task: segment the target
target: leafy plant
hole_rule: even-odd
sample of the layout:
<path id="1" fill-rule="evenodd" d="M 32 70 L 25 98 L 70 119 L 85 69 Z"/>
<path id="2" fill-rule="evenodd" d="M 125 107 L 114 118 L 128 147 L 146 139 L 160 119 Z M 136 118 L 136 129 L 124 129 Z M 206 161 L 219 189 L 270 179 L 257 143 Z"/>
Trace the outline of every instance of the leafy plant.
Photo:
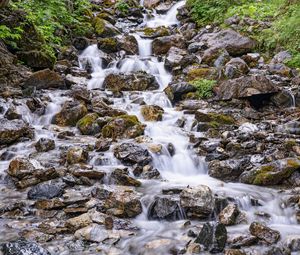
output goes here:
<path id="1" fill-rule="evenodd" d="M 199 98 L 208 98 L 212 96 L 213 95 L 212 92 L 213 87 L 216 85 L 216 81 L 214 80 L 202 79 L 199 79 L 192 81 L 192 85 L 197 89 L 197 92 L 196 93 Z"/>
<path id="2" fill-rule="evenodd" d="M 115 8 L 121 12 L 125 14 L 128 13 L 130 7 L 125 1 L 121 0 L 120 0 L 115 4 Z"/>

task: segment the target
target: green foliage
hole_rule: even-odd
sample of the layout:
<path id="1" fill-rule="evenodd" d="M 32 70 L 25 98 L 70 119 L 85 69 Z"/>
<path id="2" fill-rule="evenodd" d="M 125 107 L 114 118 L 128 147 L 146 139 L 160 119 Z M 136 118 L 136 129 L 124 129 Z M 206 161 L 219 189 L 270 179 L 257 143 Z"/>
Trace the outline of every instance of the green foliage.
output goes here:
<path id="1" fill-rule="evenodd" d="M 202 79 L 198 79 L 193 81 L 192 80 L 192 85 L 196 87 L 197 91 L 196 93 L 199 98 L 208 98 L 212 96 L 212 90 L 215 85 L 216 85 L 216 81 L 214 80 Z"/>
<path id="2" fill-rule="evenodd" d="M 125 1 L 121 0 L 120 0 L 115 4 L 115 8 L 124 14 L 128 13 L 130 7 Z"/>

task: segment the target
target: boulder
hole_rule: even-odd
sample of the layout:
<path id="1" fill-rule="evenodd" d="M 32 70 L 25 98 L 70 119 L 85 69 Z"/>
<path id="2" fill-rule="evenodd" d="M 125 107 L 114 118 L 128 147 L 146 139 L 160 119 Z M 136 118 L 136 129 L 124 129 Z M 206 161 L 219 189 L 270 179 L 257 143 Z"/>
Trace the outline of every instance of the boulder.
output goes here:
<path id="1" fill-rule="evenodd" d="M 249 228 L 250 232 L 253 236 L 255 236 L 268 244 L 272 244 L 277 243 L 280 238 L 280 234 L 279 232 L 268 227 L 262 224 L 257 222 L 252 222 Z"/>
<path id="2" fill-rule="evenodd" d="M 214 209 L 214 198 L 212 192 L 208 186 L 202 185 L 198 185 L 200 186 L 185 188 L 180 194 L 180 204 L 184 211 L 185 211 L 186 215 L 188 218 L 192 218 L 203 219 L 209 217 L 212 213 Z"/>
<path id="3" fill-rule="evenodd" d="M 287 248 L 288 247 L 292 252 L 299 252 L 300 250 L 300 236 L 298 235 L 291 235 L 287 236 L 285 243 Z"/>
<path id="4" fill-rule="evenodd" d="M 99 97 L 95 97 L 91 100 L 92 106 L 92 110 L 100 116 L 98 117 L 106 117 L 111 116 L 109 117 L 114 117 L 127 114 L 126 111 L 111 107 L 109 104 L 111 104 L 105 98 Z"/>
<path id="5" fill-rule="evenodd" d="M 205 250 L 210 252 L 211 253 L 218 253 L 223 251 L 225 247 L 227 240 L 227 231 L 224 225 L 221 223 L 215 222 L 217 223 L 205 223 L 195 241 L 195 243 L 199 243 L 199 244 L 203 245 Z"/>
<path id="6" fill-rule="evenodd" d="M 70 164 L 85 163 L 88 159 L 88 152 L 84 149 L 78 146 L 74 146 L 76 147 L 71 147 L 67 152 L 66 161 L 67 159 L 68 164 Z"/>
<path id="7" fill-rule="evenodd" d="M 4 118 L 0 118 L 0 124 L 1 122 L 0 129 L 0 145 L 8 145 L 13 143 L 17 141 L 21 138 L 27 137 L 32 139 L 33 133 L 29 125 L 22 120 L 8 120 Z"/>
<path id="8" fill-rule="evenodd" d="M 172 102 L 175 102 L 180 100 L 183 99 L 183 96 L 191 92 L 196 92 L 196 88 L 192 85 L 188 83 L 184 82 L 181 82 L 177 83 L 172 83 L 167 86 L 164 91 L 168 97 Z"/>
<path id="9" fill-rule="evenodd" d="M 197 110 L 195 113 L 195 118 L 198 122 L 202 123 L 202 122 L 206 123 L 207 122 L 213 122 L 220 125 L 232 125 L 236 122 L 233 117 L 227 114 L 211 112 L 206 113 L 200 110 Z"/>
<path id="10" fill-rule="evenodd" d="M 177 199 L 171 196 L 160 196 L 155 198 L 155 199 L 150 206 L 148 210 L 148 219 L 151 220 L 163 220 L 174 221 L 183 219 L 184 217 L 183 213 L 180 207 L 179 199 Z"/>
<path id="11" fill-rule="evenodd" d="M 102 134 L 104 138 L 114 138 L 112 139 L 121 138 L 134 138 L 143 134 L 144 132 L 145 126 L 139 122 L 138 118 L 136 116 L 132 115 L 122 115 L 111 119 L 102 129 Z"/>
<path id="12" fill-rule="evenodd" d="M 64 89 L 65 87 L 65 82 L 63 78 L 57 73 L 56 72 L 49 69 L 43 69 L 45 70 L 38 71 L 34 73 L 24 82 L 22 86 L 26 89 L 33 87 L 37 89 Z"/>
<path id="13" fill-rule="evenodd" d="M 80 119 L 84 117 L 87 113 L 88 112 L 86 107 L 84 103 L 77 101 L 66 101 L 62 107 L 61 111 L 54 116 L 51 123 L 56 124 L 62 126 L 75 126 Z"/>
<path id="14" fill-rule="evenodd" d="M 118 42 L 117 38 L 113 37 L 109 37 L 111 38 L 100 38 L 98 39 L 97 48 L 106 53 L 114 53 L 118 51 Z"/>
<path id="15" fill-rule="evenodd" d="M 255 48 L 256 44 L 256 42 L 251 39 L 240 34 L 230 29 L 226 29 L 228 30 L 222 30 L 219 32 L 205 33 L 199 36 L 196 36 L 195 40 L 204 44 L 208 48 L 226 49 L 226 50 L 229 54 L 233 56 L 237 56 L 245 54 L 250 52 Z"/>
<path id="16" fill-rule="evenodd" d="M 179 35 L 169 35 L 171 36 L 167 36 L 159 37 L 154 39 L 152 45 L 152 52 L 156 55 L 162 55 L 167 54 L 171 47 L 176 47 L 182 49 L 184 49 L 186 46 L 185 38 L 183 36 Z"/>
<path id="17" fill-rule="evenodd" d="M 300 169 L 300 161 L 296 158 L 288 158 L 286 159 L 278 160 L 269 164 L 260 166 L 249 171 L 244 172 L 240 177 L 240 181 L 244 183 L 264 186 L 271 185 L 277 185 L 282 183 L 289 178 L 292 174 Z"/>
<path id="18" fill-rule="evenodd" d="M 162 0 L 145 0 L 143 4 L 145 8 L 151 9 L 156 7 L 161 1 Z"/>
<path id="19" fill-rule="evenodd" d="M 135 217 L 141 213 L 142 213 L 142 205 L 140 199 L 142 194 L 138 193 L 133 189 L 128 187 L 116 186 L 113 189 L 106 186 L 98 187 L 92 190 L 92 196 L 97 198 L 103 201 L 103 205 L 101 209 L 108 214 L 119 217 L 128 217 L 130 218 Z"/>
<path id="20" fill-rule="evenodd" d="M 18 59 L 25 63 L 28 66 L 35 70 L 41 70 L 47 68 L 48 68 L 52 69 L 55 63 L 56 58 L 42 51 L 34 50 L 30 50 L 32 51 L 28 51 L 18 52 Z"/>
<path id="21" fill-rule="evenodd" d="M 141 107 L 141 113 L 145 121 L 161 121 L 163 116 L 164 110 L 160 107 L 156 105 L 146 105 Z"/>
<path id="22" fill-rule="evenodd" d="M 40 199 L 51 199 L 53 198 L 62 196 L 62 195 L 64 191 L 65 185 L 61 183 L 42 183 L 33 187 L 28 191 L 27 195 L 28 199 L 35 199 L 33 200 Z"/>
<path id="23" fill-rule="evenodd" d="M 88 39 L 85 37 L 75 37 L 77 38 L 73 39 L 72 43 L 75 48 L 80 51 L 82 51 L 88 47 L 90 43 Z"/>
<path id="24" fill-rule="evenodd" d="M 50 252 L 49 252 L 45 249 L 36 243 L 27 241 L 24 239 L 19 239 L 19 240 L 11 242 L 5 243 L 2 245 L 2 249 L 3 255 L 50 255 Z"/>
<path id="25" fill-rule="evenodd" d="M 97 120 L 99 117 L 97 113 L 91 113 L 84 116 L 84 117 L 77 122 L 77 126 L 81 133 L 81 134 L 86 135 L 94 135 L 98 134 L 101 130 L 102 127 L 98 124 Z"/>
<path id="26" fill-rule="evenodd" d="M 103 86 L 107 89 L 115 92 L 126 91 L 137 91 L 154 90 L 159 88 L 159 85 L 156 80 L 155 77 L 149 74 L 142 72 L 136 72 L 138 73 L 130 74 L 121 74 L 123 73 L 115 74 L 111 74 L 107 75 L 104 81 Z"/>
<path id="27" fill-rule="evenodd" d="M 270 94 L 278 92 L 279 90 L 275 83 L 274 83 L 265 76 L 263 75 L 258 75 L 256 76 L 244 76 L 239 78 L 223 81 L 219 86 L 217 90 L 217 97 L 221 100 L 229 100 L 235 98 L 243 98 L 250 97 L 256 95 L 266 94 Z"/>
<path id="28" fill-rule="evenodd" d="M 39 152 L 45 152 L 55 149 L 55 141 L 51 139 L 47 138 L 40 138 L 36 144 L 35 145 L 36 150 Z"/>
<path id="29" fill-rule="evenodd" d="M 136 55 L 140 52 L 139 51 L 138 43 L 135 37 L 131 35 L 126 35 L 120 38 L 119 37 L 118 44 L 118 51 L 122 50 L 126 52 L 127 55 Z"/>
<path id="30" fill-rule="evenodd" d="M 133 143 L 123 143 L 119 145 L 117 145 L 114 149 L 114 156 L 118 159 L 124 164 L 128 165 L 132 165 L 137 164 L 143 166 L 149 164 L 152 160 L 152 159 L 147 149 L 145 149 L 141 146 Z"/>
<path id="31" fill-rule="evenodd" d="M 127 169 L 115 169 L 111 174 L 111 176 L 110 176 L 113 183 L 117 185 L 129 186 L 133 186 L 137 187 L 141 186 L 141 182 L 137 180 L 130 176 L 129 177 L 129 173 Z"/>
<path id="32" fill-rule="evenodd" d="M 165 61 L 165 66 L 170 70 L 171 70 L 176 67 L 180 66 L 185 55 L 186 56 L 188 51 L 174 47 L 171 47 L 167 54 Z"/>
<path id="33" fill-rule="evenodd" d="M 98 139 L 95 144 L 95 150 L 99 152 L 101 152 L 108 151 L 112 143 L 112 140 L 107 138 L 102 138 L 104 139 Z"/>
<path id="34" fill-rule="evenodd" d="M 226 226 L 234 225 L 239 214 L 240 213 L 237 205 L 235 204 L 229 204 L 221 211 L 219 215 L 219 219 L 220 223 L 224 224 Z"/>
<path id="35" fill-rule="evenodd" d="M 98 17 L 95 17 L 93 21 L 94 29 L 97 36 L 102 37 L 111 37 L 120 34 L 120 31 L 109 22 L 105 20 Z"/>
<path id="36" fill-rule="evenodd" d="M 230 79 L 237 78 L 246 74 L 249 72 L 249 68 L 245 61 L 240 58 L 233 58 L 228 62 L 226 64 L 224 73 L 226 77 Z"/>
<path id="37" fill-rule="evenodd" d="M 7 171 L 8 175 L 20 179 L 24 178 L 25 176 L 32 175 L 34 171 L 40 168 L 42 168 L 37 160 L 30 159 L 23 157 L 17 157 L 10 162 L 9 167 Z"/>

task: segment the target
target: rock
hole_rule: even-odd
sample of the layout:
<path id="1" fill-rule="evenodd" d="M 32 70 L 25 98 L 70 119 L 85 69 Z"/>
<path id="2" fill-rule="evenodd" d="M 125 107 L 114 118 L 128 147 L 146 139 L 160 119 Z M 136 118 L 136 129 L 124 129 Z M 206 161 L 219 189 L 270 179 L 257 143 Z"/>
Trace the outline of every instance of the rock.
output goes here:
<path id="1" fill-rule="evenodd" d="M 40 138 L 36 144 L 35 145 L 36 150 L 39 152 L 47 152 L 51 150 L 55 149 L 55 141 L 51 139 L 47 138 Z"/>
<path id="2" fill-rule="evenodd" d="M 98 123 L 97 120 L 99 117 L 97 113 L 91 113 L 84 116 L 84 117 L 77 122 L 77 126 L 81 133 L 81 134 L 86 135 L 95 135 L 101 132 L 101 127 Z"/>
<path id="3" fill-rule="evenodd" d="M 162 108 L 156 105 L 146 105 L 141 107 L 141 113 L 145 121 L 161 121 L 164 111 Z"/>
<path id="4" fill-rule="evenodd" d="M 85 163 L 88 159 L 88 152 L 84 149 L 78 146 L 74 147 L 72 147 L 67 151 L 67 155 L 66 159 L 69 165 L 70 164 Z"/>
<path id="5" fill-rule="evenodd" d="M 50 255 L 50 253 L 45 249 L 41 247 L 41 246 L 34 242 L 30 242 L 23 239 L 19 239 L 19 240 L 12 242 L 5 243 L 2 245 L 2 249 L 3 255 Z"/>
<path id="6" fill-rule="evenodd" d="M 143 167 L 142 166 L 138 166 L 133 170 L 133 174 L 138 177 L 148 179 L 158 179 L 162 176 L 160 176 L 160 172 L 155 168 L 154 168 L 151 166 L 147 165 Z"/>
<path id="7" fill-rule="evenodd" d="M 290 68 L 283 64 L 269 64 L 268 69 L 269 72 L 274 75 L 279 75 L 285 77 L 290 77 L 292 73 L 292 72 L 291 68 Z"/>
<path id="8" fill-rule="evenodd" d="M 44 114 L 45 113 L 45 109 L 46 107 L 44 103 L 38 98 L 31 98 L 26 101 L 26 104 L 32 113 L 34 113 L 40 116 Z"/>
<path id="9" fill-rule="evenodd" d="M 162 1 L 160 0 L 145 0 L 144 3 L 144 7 L 149 9 L 154 8 Z"/>
<path id="10" fill-rule="evenodd" d="M 11 176 L 20 179 L 24 178 L 25 176 L 32 175 L 34 171 L 41 167 L 39 163 L 35 160 L 30 160 L 27 158 L 25 158 L 19 157 L 14 159 L 10 162 L 9 167 L 7 173 Z"/>
<path id="11" fill-rule="evenodd" d="M 237 78 L 249 72 L 249 68 L 245 61 L 240 58 L 233 58 L 228 62 L 226 63 L 225 67 L 225 71 L 224 73 L 226 77 L 230 79 Z"/>
<path id="12" fill-rule="evenodd" d="M 96 17 L 95 17 L 93 21 L 93 23 L 96 35 L 100 37 L 111 37 L 120 34 L 120 31 L 110 23 L 107 21 L 103 19 Z"/>
<path id="13" fill-rule="evenodd" d="M 98 117 L 106 117 L 111 116 L 109 117 L 114 117 L 127 114 L 126 111 L 111 107 L 109 104 L 110 102 L 101 97 L 94 97 L 91 102 L 92 104 L 92 110 L 100 116 Z M 99 122 L 98 124 L 100 124 Z"/>
<path id="14" fill-rule="evenodd" d="M 171 47 L 176 47 L 182 49 L 184 49 L 186 45 L 185 44 L 185 40 L 183 36 L 179 35 L 169 35 L 171 36 L 167 36 L 159 37 L 154 39 L 152 45 L 152 50 L 155 55 L 160 55 L 167 54 Z"/>
<path id="15" fill-rule="evenodd" d="M 284 63 L 292 58 L 292 55 L 287 51 L 282 51 L 278 53 L 273 57 L 273 59 L 271 61 L 272 64 Z"/>
<path id="16" fill-rule="evenodd" d="M 9 107 L 5 113 L 4 117 L 8 119 L 8 120 L 21 119 L 22 119 L 22 115 L 18 113 L 18 112 L 15 106 L 13 105 Z"/>
<path id="17" fill-rule="evenodd" d="M 236 222 L 236 218 L 237 218 L 239 214 L 239 210 L 237 205 L 235 204 L 230 204 L 224 208 L 219 215 L 219 221 L 226 226 L 234 225 Z"/>
<path id="18" fill-rule="evenodd" d="M 185 50 L 180 49 L 175 47 L 171 47 L 167 54 L 165 61 L 165 66 L 170 70 L 171 70 L 176 67 L 180 66 L 181 62 L 183 59 L 186 54 L 187 56 L 187 51 Z"/>
<path id="19" fill-rule="evenodd" d="M 69 101 L 65 102 L 60 112 L 55 115 L 52 120 L 52 123 L 55 124 L 62 126 L 75 126 L 80 119 L 84 117 L 87 113 L 87 109 L 85 105 L 81 102 L 77 101 Z"/>
<path id="20" fill-rule="evenodd" d="M 248 160 L 238 160 L 230 159 L 228 160 L 222 160 L 224 161 L 215 160 L 211 161 L 208 166 L 208 172 L 209 176 L 219 179 L 223 181 L 235 181 L 245 170 L 245 166 L 247 166 L 248 162 Z"/>
<path id="21" fill-rule="evenodd" d="M 288 248 L 279 246 L 274 246 L 269 248 L 262 254 L 265 255 L 291 255 L 291 251 Z"/>
<path id="22" fill-rule="evenodd" d="M 107 75 L 104 81 L 103 85 L 105 88 L 114 92 L 127 91 L 137 91 L 154 90 L 159 88 L 159 85 L 156 80 L 154 76 L 148 74 L 143 72 L 136 72 L 138 73 L 130 74 L 121 74 L 123 73 L 115 74 L 111 74 Z"/>
<path id="23" fill-rule="evenodd" d="M 107 231 L 102 227 L 97 224 L 93 224 L 84 228 L 77 230 L 74 235 L 76 239 L 82 239 L 91 242 L 97 242 L 99 243 L 109 238 L 109 235 Z"/>
<path id="24" fill-rule="evenodd" d="M 275 106 L 277 106 L 279 108 L 284 108 L 293 107 L 294 105 L 293 99 L 291 95 L 291 92 L 289 92 L 285 90 L 282 91 L 275 94 L 270 98 L 271 102 L 273 102 Z"/>
<path id="25" fill-rule="evenodd" d="M 112 189 L 108 187 L 104 186 L 95 188 L 92 192 L 92 196 L 104 201 L 102 209 L 108 214 L 119 217 L 128 217 L 130 218 L 135 217 L 141 213 L 142 213 L 142 205 L 140 201 L 141 194 L 136 192 L 134 189 L 128 187 L 116 186 Z"/>
<path id="26" fill-rule="evenodd" d="M 192 65 L 194 66 L 188 67 L 187 76 L 187 81 L 191 82 L 198 79 L 217 80 L 218 80 L 220 75 L 220 71 L 217 68 L 213 67 L 203 67 L 196 65 Z"/>
<path id="27" fill-rule="evenodd" d="M 8 145 L 13 143 L 24 137 L 32 138 L 33 134 L 29 125 L 22 120 L 12 120 L 10 121 L 4 118 L 0 118 L 1 125 L 0 126 L 0 145 Z"/>
<path id="28" fill-rule="evenodd" d="M 235 124 L 235 120 L 231 116 L 226 114 L 218 113 L 213 112 L 205 113 L 200 110 L 199 110 L 195 112 L 195 119 L 199 122 L 212 122 L 216 123 L 220 125 L 231 125 Z"/>
<path id="29" fill-rule="evenodd" d="M 298 235 L 291 235 L 287 236 L 287 238 L 285 242 L 286 246 L 293 252 L 299 252 L 300 250 L 300 236 Z"/>
<path id="30" fill-rule="evenodd" d="M 64 191 L 65 185 L 61 183 L 42 183 L 33 187 L 28 191 L 27 195 L 28 199 L 35 199 L 33 200 L 40 199 L 51 199 L 53 198 L 62 196 L 62 195 Z"/>
<path id="31" fill-rule="evenodd" d="M 114 53 L 118 51 L 118 42 L 117 38 L 111 37 L 109 38 L 100 38 L 98 39 L 97 48 L 106 53 Z"/>
<path id="32" fill-rule="evenodd" d="M 138 44 L 138 43 L 135 37 L 131 35 L 127 35 L 122 37 L 118 40 L 118 51 L 124 50 L 128 55 L 137 55 L 139 51 Z"/>
<path id="33" fill-rule="evenodd" d="M 51 56 L 51 55 L 46 53 L 42 51 L 34 50 L 30 50 L 32 51 L 25 51 L 19 52 L 17 53 L 18 59 L 25 63 L 28 66 L 35 70 L 41 70 L 47 68 L 48 68 L 52 69 L 55 63 L 55 57 Z"/>
<path id="34" fill-rule="evenodd" d="M 67 206 L 62 202 L 62 200 L 58 198 L 54 198 L 54 199 L 47 200 L 49 199 L 44 199 L 36 201 L 35 206 L 37 209 L 46 210 L 58 210 L 63 208 Z"/>
<path id="35" fill-rule="evenodd" d="M 192 187 L 186 188 L 180 193 L 180 203 L 188 218 L 194 218 L 201 219 L 209 217 L 209 215 L 213 212 L 214 206 L 214 198 L 212 192 L 209 187 L 208 187 L 204 185 L 199 185 L 199 186 L 191 188 Z"/>
<path id="36" fill-rule="evenodd" d="M 114 156 L 118 159 L 123 163 L 127 165 L 131 165 L 136 164 L 143 166 L 150 163 L 152 159 L 147 149 L 145 149 L 142 147 L 138 145 L 131 143 L 122 143 L 114 148 Z"/>
<path id="37" fill-rule="evenodd" d="M 150 144 L 146 147 L 148 147 L 149 151 L 153 153 L 160 154 L 162 152 L 163 146 L 160 144 Z"/>
<path id="38" fill-rule="evenodd" d="M 149 38 L 153 39 L 158 37 L 169 36 L 170 34 L 170 33 L 169 29 L 164 26 L 160 26 L 160 27 L 153 28 L 145 27 L 142 32 L 144 33 L 142 37 Z"/>
<path id="39" fill-rule="evenodd" d="M 272 163 L 266 165 L 260 166 L 249 171 L 244 172 L 240 177 L 240 181 L 244 183 L 264 186 L 269 185 L 275 185 L 280 184 L 284 181 L 288 179 L 294 172 L 300 169 L 300 161 L 295 158 L 288 158 L 286 159 L 278 160 Z"/>
<path id="40" fill-rule="evenodd" d="M 227 100 L 235 98 L 243 98 L 252 96 L 257 95 L 266 94 L 270 94 L 278 92 L 279 88 L 271 81 L 265 76 L 261 75 L 255 76 L 244 76 L 239 78 L 223 81 L 219 86 L 217 92 L 217 97 L 221 100 Z"/>
<path id="41" fill-rule="evenodd" d="M 218 253 L 223 251 L 225 247 L 227 240 L 227 231 L 224 225 L 220 223 L 216 222 L 218 223 L 205 223 L 202 228 L 201 231 L 197 237 L 194 243 L 198 243 L 203 245 L 205 249 L 211 253 Z"/>
<path id="42" fill-rule="evenodd" d="M 252 222 L 249 228 L 250 232 L 253 236 L 255 236 L 268 244 L 272 244 L 277 243 L 280 238 L 280 234 L 279 232 L 268 227 L 262 224 L 257 222 Z"/>
<path id="43" fill-rule="evenodd" d="M 114 184 L 119 185 L 129 186 L 133 186 L 137 187 L 141 186 L 141 182 L 129 176 L 129 173 L 127 169 L 115 169 L 111 174 L 111 178 Z"/>
<path id="44" fill-rule="evenodd" d="M 195 36 L 198 37 L 193 39 L 206 45 L 207 49 L 208 48 L 226 49 L 226 50 L 230 55 L 235 56 L 243 55 L 252 51 L 256 45 L 255 41 L 251 40 L 251 39 L 240 34 L 230 29 L 226 29 L 228 30 L 221 30 L 220 32 L 206 33 L 203 34 L 199 36 Z"/>
<path id="45" fill-rule="evenodd" d="M 65 83 L 63 78 L 57 73 L 48 69 L 43 69 L 45 70 L 38 71 L 34 73 L 24 82 L 23 87 L 26 89 L 33 87 L 37 89 L 64 89 L 65 87 Z"/>
<path id="46" fill-rule="evenodd" d="M 100 139 L 96 141 L 95 146 L 95 150 L 101 152 L 108 151 L 112 143 L 112 140 L 110 139 L 106 139 L 106 138 L 104 139 Z"/>
<path id="47" fill-rule="evenodd" d="M 175 102 L 180 100 L 183 99 L 183 96 L 191 92 L 196 92 L 196 88 L 192 85 L 188 83 L 184 82 L 179 82 L 181 83 L 172 83 L 168 85 L 164 91 L 168 97 L 172 102 Z"/>
<path id="48" fill-rule="evenodd" d="M 155 199 L 150 206 L 148 210 L 148 219 L 151 220 L 163 220 L 174 221 L 183 219 L 184 217 L 180 207 L 179 200 L 170 196 L 160 196 L 155 198 Z"/>
<path id="49" fill-rule="evenodd" d="M 90 43 L 88 39 L 84 37 L 78 37 L 74 39 L 72 43 L 75 48 L 80 51 L 82 51 L 88 47 Z"/>
<path id="50" fill-rule="evenodd" d="M 104 138 L 114 138 L 112 139 L 121 138 L 134 138 L 138 136 L 143 135 L 145 127 L 144 125 L 140 123 L 136 116 L 132 115 L 124 115 L 113 118 L 102 128 L 102 134 Z"/>
<path id="51" fill-rule="evenodd" d="M 240 250 L 236 249 L 227 249 L 224 251 L 224 255 L 246 255 L 246 253 Z"/>

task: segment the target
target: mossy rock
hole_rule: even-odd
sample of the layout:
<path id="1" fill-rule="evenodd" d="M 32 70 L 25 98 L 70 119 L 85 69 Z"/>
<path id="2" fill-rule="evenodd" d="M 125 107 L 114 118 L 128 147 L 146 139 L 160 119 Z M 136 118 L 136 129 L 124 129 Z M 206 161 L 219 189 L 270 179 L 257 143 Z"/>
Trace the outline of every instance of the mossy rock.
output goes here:
<path id="1" fill-rule="evenodd" d="M 105 20 L 98 17 L 95 17 L 93 21 L 93 24 L 96 35 L 100 37 L 111 37 L 120 34 L 120 31 L 109 22 Z"/>
<path id="2" fill-rule="evenodd" d="M 101 130 L 101 128 L 97 122 L 98 116 L 99 118 L 98 114 L 94 113 L 90 113 L 85 116 L 77 122 L 77 126 L 80 131 L 83 135 L 94 135 L 100 132 Z"/>
<path id="3" fill-rule="evenodd" d="M 147 27 L 142 30 L 142 33 L 143 31 L 145 37 L 152 38 L 160 37 L 162 36 L 166 36 L 170 35 L 170 31 L 166 27 L 162 27 L 152 28 Z"/>
<path id="4" fill-rule="evenodd" d="M 191 81 L 201 79 L 217 80 L 219 76 L 216 68 L 212 68 L 201 67 L 197 68 L 192 68 L 187 74 L 187 81 Z"/>
<path id="5" fill-rule="evenodd" d="M 234 125 L 236 121 L 235 120 L 234 118 L 229 115 L 225 114 L 217 113 L 210 112 L 212 113 L 206 113 L 199 111 L 198 110 L 195 114 L 195 117 L 198 122 L 208 122 L 213 124 L 213 126 L 220 125 Z"/>
<path id="6" fill-rule="evenodd" d="M 117 52 L 118 50 L 118 40 L 116 38 L 112 37 L 108 38 L 102 38 L 98 39 L 98 43 L 97 45 L 100 50 L 106 53 L 110 53 Z"/>
<path id="7" fill-rule="evenodd" d="M 17 54 L 19 59 L 22 61 L 28 66 L 34 69 L 35 70 L 40 70 L 48 68 L 52 69 L 54 65 L 56 60 L 55 56 L 51 55 L 48 53 L 41 51 L 35 50 L 30 51 L 20 52 Z"/>
<path id="8" fill-rule="evenodd" d="M 144 105 L 146 106 L 142 106 L 141 111 L 142 116 L 144 117 L 145 121 L 161 121 L 163 116 L 164 110 L 160 107 L 156 105 Z"/>
<path id="9" fill-rule="evenodd" d="M 139 122 L 138 118 L 134 115 L 122 115 L 117 117 L 116 117 L 109 121 L 102 129 L 102 136 L 105 138 L 114 138 L 112 139 L 121 138 L 134 138 L 136 137 L 144 134 L 145 126 L 141 123 Z"/>
<path id="10" fill-rule="evenodd" d="M 300 170 L 300 161 L 296 158 L 289 158 L 287 159 L 279 160 L 267 165 L 264 165 L 245 173 L 241 177 L 241 182 L 262 186 L 275 185 L 282 184 L 286 180 L 296 171 Z"/>

